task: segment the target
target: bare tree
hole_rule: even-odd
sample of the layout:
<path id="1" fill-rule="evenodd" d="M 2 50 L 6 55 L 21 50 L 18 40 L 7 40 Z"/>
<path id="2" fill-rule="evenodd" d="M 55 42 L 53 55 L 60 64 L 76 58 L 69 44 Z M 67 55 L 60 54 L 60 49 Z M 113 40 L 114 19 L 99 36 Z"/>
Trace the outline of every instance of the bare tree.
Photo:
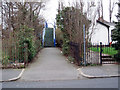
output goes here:
<path id="1" fill-rule="evenodd" d="M 70 43 L 67 42 L 70 42 L 79 44 L 78 48 L 79 46 L 80 56 L 81 54 L 81 57 L 83 52 L 81 48 L 83 44 L 83 26 L 85 23 L 86 29 L 86 43 L 88 43 L 88 29 L 90 24 L 89 19 L 88 21 L 86 14 L 85 16 L 83 11 L 84 9 L 84 3 L 82 2 L 75 2 L 77 3 L 73 3 L 73 6 L 62 8 L 61 13 L 59 13 L 57 19 L 58 23 L 59 24 L 57 25 L 62 27 L 63 25 L 63 29 L 62 29 L 64 37 L 63 44 L 63 46 Z M 68 48 L 67 50 L 69 51 Z"/>
<path id="2" fill-rule="evenodd" d="M 98 2 L 97 10 L 98 16 L 98 18 L 102 18 L 100 17 L 104 18 L 103 15 L 103 1 L 101 0 Z"/>
<path id="3" fill-rule="evenodd" d="M 98 18 L 100 18 L 101 17 L 100 12 L 100 2 L 98 2 L 97 12 L 98 14 Z"/>
<path id="4" fill-rule="evenodd" d="M 101 6 L 101 16 L 103 19 L 103 0 L 100 0 Z"/>
<path id="5" fill-rule="evenodd" d="M 111 22 L 113 10 L 114 10 L 115 5 L 114 1 L 112 4 L 111 0 L 109 0 L 109 18 L 110 22 Z"/>
<path id="6" fill-rule="evenodd" d="M 29 28 L 34 29 L 34 30 L 31 35 L 33 36 L 32 40 L 36 43 L 38 43 L 39 39 L 39 37 L 38 37 L 42 31 L 43 27 L 44 19 L 40 14 L 41 9 L 45 6 L 44 5 L 42 2 L 23 2 L 25 3 L 21 2 L 9 2 L 3 1 L 1 6 L 3 11 L 2 11 L 4 26 L 3 24 L 4 28 L 4 29 L 2 33 L 3 37 L 3 44 L 6 44 L 2 46 L 4 47 L 2 48 L 6 49 L 5 46 L 7 46 L 8 56 L 9 56 L 11 60 L 13 56 L 12 51 L 14 47 L 16 51 L 15 52 L 17 51 L 17 48 L 20 44 L 21 37 L 20 34 L 23 30 L 24 33 L 24 28 L 21 28 L 25 26 Z M 28 33 L 30 32 L 26 32 L 26 34 Z M 40 41 L 39 43 L 40 46 Z M 25 37 L 24 35 L 23 37 Z M 16 56 L 16 53 L 15 54 Z"/>
<path id="7" fill-rule="evenodd" d="M 0 31 L 2 34 L 3 24 L 3 11 L 2 4 L 2 0 L 0 3 L 0 11 L 1 9 L 0 14 L 1 20 Z"/>
<path id="8" fill-rule="evenodd" d="M 100 16 L 100 12 L 101 14 L 100 9 L 100 4 L 97 5 L 99 6 L 95 5 L 95 2 L 93 1 L 91 2 L 87 2 L 87 12 L 86 10 L 87 17 L 91 22 L 89 29 L 89 33 L 87 37 L 89 42 L 91 42 L 91 38 L 94 32 L 95 32 L 95 28 L 93 27 L 95 27 L 97 15 L 98 15 L 99 18 Z M 99 3 L 100 3 L 100 2 L 99 1 Z"/>

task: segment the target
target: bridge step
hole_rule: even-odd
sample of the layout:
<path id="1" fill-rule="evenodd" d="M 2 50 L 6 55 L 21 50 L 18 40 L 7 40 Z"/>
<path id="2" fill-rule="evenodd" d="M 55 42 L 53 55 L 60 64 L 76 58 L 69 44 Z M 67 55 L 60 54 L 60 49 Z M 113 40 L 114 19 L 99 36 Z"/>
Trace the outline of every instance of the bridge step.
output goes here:
<path id="1" fill-rule="evenodd" d="M 116 61 L 112 58 L 102 58 L 102 61 Z"/>
<path id="2" fill-rule="evenodd" d="M 53 47 L 54 46 L 53 35 L 53 28 L 46 28 L 45 37 L 44 46 L 47 47 Z"/>
<path id="3" fill-rule="evenodd" d="M 112 58 L 112 56 L 102 56 L 102 58 Z"/>
<path id="4" fill-rule="evenodd" d="M 111 57 L 113 56 L 107 55 L 103 56 L 102 57 L 102 64 L 116 64 L 118 62 L 113 58 Z"/>

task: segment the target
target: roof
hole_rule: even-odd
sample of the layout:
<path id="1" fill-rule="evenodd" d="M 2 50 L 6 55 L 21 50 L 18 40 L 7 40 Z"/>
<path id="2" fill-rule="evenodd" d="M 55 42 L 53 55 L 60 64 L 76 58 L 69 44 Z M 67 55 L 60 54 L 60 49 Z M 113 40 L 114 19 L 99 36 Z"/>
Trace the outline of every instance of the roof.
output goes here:
<path id="1" fill-rule="evenodd" d="M 110 26 L 98 20 L 97 19 L 97 23 L 103 24 L 102 25 L 107 27 L 108 29 Z"/>
<path id="2" fill-rule="evenodd" d="M 115 23 L 105 21 L 101 16 L 97 21 L 97 23 L 99 23 L 107 27 L 108 28 L 111 26 L 115 26 Z"/>
<path id="3" fill-rule="evenodd" d="M 111 26 L 115 26 L 115 23 L 109 22 L 105 22 L 106 25 Z"/>

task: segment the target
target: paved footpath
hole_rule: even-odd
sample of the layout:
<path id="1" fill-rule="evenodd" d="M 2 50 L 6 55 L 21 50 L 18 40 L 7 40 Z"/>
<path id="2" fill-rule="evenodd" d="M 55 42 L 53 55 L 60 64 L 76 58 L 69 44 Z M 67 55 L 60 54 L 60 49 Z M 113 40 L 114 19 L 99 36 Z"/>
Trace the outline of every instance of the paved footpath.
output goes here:
<path id="1" fill-rule="evenodd" d="M 61 51 L 57 48 L 45 48 L 41 50 L 38 55 L 38 59 L 37 59 L 28 66 L 25 70 L 20 80 L 30 81 L 34 81 L 49 80 L 67 80 L 78 79 L 78 77 L 81 78 L 83 78 L 79 76 L 79 72 L 75 66 L 67 61 L 65 56 L 62 55 Z"/>
<path id="2" fill-rule="evenodd" d="M 20 75 L 23 71 L 23 69 L 0 69 L 0 82 L 5 81 L 12 81 L 16 80 L 20 78 Z"/>
<path id="3" fill-rule="evenodd" d="M 79 68 L 80 74 L 85 77 L 90 78 L 102 78 L 107 77 L 105 78 L 110 77 L 119 77 L 120 75 L 120 68 L 119 70 L 120 65 L 114 64 L 104 64 L 101 66 L 89 66 L 81 68 Z"/>
<path id="4" fill-rule="evenodd" d="M 93 66 L 82 67 L 78 67 L 71 63 L 67 61 L 66 57 L 62 55 L 61 51 L 57 48 L 44 48 L 38 53 L 37 58 L 33 61 L 35 62 L 31 62 L 27 68 L 23 69 L 0 69 L 0 82 L 3 81 L 11 81 L 15 80 L 24 81 L 37 81 L 54 80 L 73 80 L 80 79 L 97 78 L 101 78 L 106 77 L 104 78 L 111 77 L 116 77 L 120 76 L 120 71 L 119 67 L 120 65 L 111 64 L 111 65 Z"/>

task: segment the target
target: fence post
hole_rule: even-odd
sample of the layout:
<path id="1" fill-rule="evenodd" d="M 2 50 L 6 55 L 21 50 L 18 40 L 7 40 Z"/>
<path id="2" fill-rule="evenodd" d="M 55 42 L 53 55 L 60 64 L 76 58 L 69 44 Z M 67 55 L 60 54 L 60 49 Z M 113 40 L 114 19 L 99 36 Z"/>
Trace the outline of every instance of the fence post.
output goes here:
<path id="1" fill-rule="evenodd" d="M 102 50 L 103 52 L 102 47 L 102 42 L 100 42 L 100 63 L 102 66 Z"/>
<path id="2" fill-rule="evenodd" d="M 28 66 L 28 44 L 25 43 L 24 46 L 24 66 L 25 68 L 27 64 Z"/>

